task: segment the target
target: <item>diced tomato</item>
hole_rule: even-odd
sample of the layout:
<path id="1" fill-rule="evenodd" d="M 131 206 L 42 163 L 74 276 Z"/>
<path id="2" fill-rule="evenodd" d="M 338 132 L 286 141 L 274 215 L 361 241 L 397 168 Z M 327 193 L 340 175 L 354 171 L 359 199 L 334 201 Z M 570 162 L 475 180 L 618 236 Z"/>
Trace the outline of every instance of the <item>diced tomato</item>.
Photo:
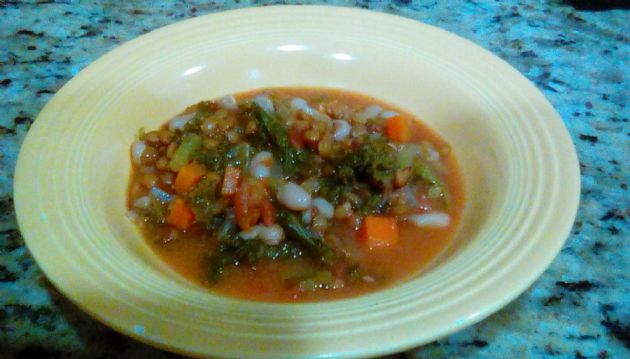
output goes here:
<path id="1" fill-rule="evenodd" d="M 296 148 L 303 148 L 306 146 L 306 142 L 303 136 L 302 132 L 296 129 L 291 129 L 289 132 L 289 139 L 292 146 Z"/>
<path id="2" fill-rule="evenodd" d="M 259 207 L 265 195 L 264 187 L 262 185 L 259 181 L 249 179 L 244 181 L 239 188 L 238 192 L 234 196 L 234 206 L 236 219 L 237 223 L 242 230 L 248 230 L 257 223 L 261 215 L 261 211 Z"/>
<path id="3" fill-rule="evenodd" d="M 275 223 L 275 219 L 276 213 L 275 209 L 267 196 L 265 196 L 260 206 L 261 210 L 262 219 L 265 226 L 270 226 L 274 224 Z"/>

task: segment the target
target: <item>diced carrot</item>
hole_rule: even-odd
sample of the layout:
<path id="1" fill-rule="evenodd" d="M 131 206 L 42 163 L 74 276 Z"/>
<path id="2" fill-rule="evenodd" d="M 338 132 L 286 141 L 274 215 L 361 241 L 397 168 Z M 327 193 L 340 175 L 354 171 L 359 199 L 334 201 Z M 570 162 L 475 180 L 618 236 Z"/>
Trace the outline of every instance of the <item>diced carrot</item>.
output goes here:
<path id="1" fill-rule="evenodd" d="M 411 137 L 411 131 L 408 119 L 401 115 L 397 115 L 386 119 L 385 128 L 386 134 L 389 139 L 398 142 L 407 142 Z"/>
<path id="2" fill-rule="evenodd" d="M 262 220 L 265 225 L 266 226 L 270 226 L 274 224 L 275 222 L 276 211 L 272 204 L 268 198 L 269 197 L 265 197 L 262 202 L 260 206 L 262 218 Z"/>
<path id="3" fill-rule="evenodd" d="M 205 168 L 201 165 L 194 162 L 191 162 L 180 169 L 175 180 L 173 187 L 176 191 L 180 193 L 184 193 L 190 191 L 201 179 L 207 172 Z"/>
<path id="4" fill-rule="evenodd" d="M 358 237 L 359 241 L 368 246 L 368 248 L 372 249 L 380 247 L 384 247 L 396 244 L 398 240 L 398 231 L 396 219 L 391 217 L 368 216 L 364 218 Z"/>
<path id="5" fill-rule="evenodd" d="M 241 173 L 240 169 L 235 167 L 227 166 L 225 172 L 222 186 L 221 191 L 222 196 L 231 196 L 237 193 L 240 179 Z"/>
<path id="6" fill-rule="evenodd" d="M 167 221 L 168 224 L 180 230 L 186 230 L 193 224 L 194 220 L 194 214 L 190 208 L 188 208 L 183 198 L 176 197 L 173 202 L 171 208 Z"/>
<path id="7" fill-rule="evenodd" d="M 289 132 L 289 139 L 292 146 L 296 148 L 304 148 L 306 144 L 306 142 L 303 136 L 302 132 L 296 129 L 291 129 Z"/>

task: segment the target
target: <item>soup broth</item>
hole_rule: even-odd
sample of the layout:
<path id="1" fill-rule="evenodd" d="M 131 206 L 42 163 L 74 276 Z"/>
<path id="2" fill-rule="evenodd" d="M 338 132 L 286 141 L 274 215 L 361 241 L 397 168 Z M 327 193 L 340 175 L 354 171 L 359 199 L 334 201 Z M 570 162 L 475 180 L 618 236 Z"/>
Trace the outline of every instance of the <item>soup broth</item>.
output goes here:
<path id="1" fill-rule="evenodd" d="M 463 181 L 450 147 L 439 135 L 411 115 L 371 97 L 345 91 L 315 88 L 273 88 L 231 95 L 191 106 L 155 131 L 140 129 L 137 140 L 131 145 L 132 170 L 128 194 L 129 217 L 139 226 L 148 243 L 171 268 L 193 282 L 219 294 L 251 300 L 276 302 L 319 301 L 346 298 L 382 289 L 420 272 L 445 250 L 454 237 L 464 204 Z"/>

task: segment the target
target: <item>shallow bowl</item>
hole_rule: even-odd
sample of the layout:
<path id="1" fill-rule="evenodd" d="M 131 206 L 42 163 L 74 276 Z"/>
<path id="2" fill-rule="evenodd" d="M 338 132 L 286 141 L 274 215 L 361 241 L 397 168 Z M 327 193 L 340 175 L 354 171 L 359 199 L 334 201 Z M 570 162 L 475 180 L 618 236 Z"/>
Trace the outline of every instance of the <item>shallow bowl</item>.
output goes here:
<path id="1" fill-rule="evenodd" d="M 275 358 L 336 356 L 346 358 L 390 353 L 426 343 L 480 321 L 518 296 L 543 272 L 561 248 L 573 222 L 579 198 L 579 171 L 575 150 L 561 120 L 544 96 L 511 66 L 475 44 L 440 29 L 400 17 L 353 9 L 302 6 L 247 9 L 214 14 L 180 22 L 137 38 L 100 58 L 65 85 L 43 109 L 29 132 L 21 150 L 15 176 L 15 203 L 19 224 L 30 251 L 53 284 L 81 308 L 114 329 L 158 347 L 196 356 Z M 453 246 L 431 270 L 394 287 L 357 298 L 321 303 L 291 304 L 259 303 L 221 297 L 191 284 L 166 267 L 150 249 L 134 226 L 125 216 L 125 196 L 130 167 L 128 149 L 139 127 L 155 128 L 190 104 L 231 93 L 273 86 L 312 86 L 344 89 L 371 95 L 400 107 L 421 118 L 450 142 L 462 168 L 468 200 L 461 225 Z"/>

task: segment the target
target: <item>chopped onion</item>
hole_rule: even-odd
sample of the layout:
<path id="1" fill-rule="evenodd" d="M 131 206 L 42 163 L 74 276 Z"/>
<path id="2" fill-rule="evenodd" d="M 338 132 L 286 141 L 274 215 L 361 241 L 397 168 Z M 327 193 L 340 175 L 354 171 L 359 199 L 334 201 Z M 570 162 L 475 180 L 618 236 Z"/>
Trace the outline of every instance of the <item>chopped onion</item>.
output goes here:
<path id="1" fill-rule="evenodd" d="M 193 113 L 185 114 L 177 116 L 173 118 L 169 121 L 169 130 L 174 131 L 183 129 L 186 124 L 195 116 L 195 115 L 194 111 Z"/>
<path id="2" fill-rule="evenodd" d="M 346 121 L 342 120 L 335 120 L 333 121 L 334 129 L 333 137 L 335 141 L 341 141 L 348 137 L 350 133 L 351 129 L 351 127 Z"/>
<path id="3" fill-rule="evenodd" d="M 399 115 L 399 113 L 394 111 L 385 111 L 380 114 L 381 118 L 385 119 Z"/>
<path id="4" fill-rule="evenodd" d="M 440 157 L 440 155 L 438 151 L 437 151 L 432 147 L 426 147 L 428 158 L 429 161 L 435 162 L 439 161 Z"/>
<path id="5" fill-rule="evenodd" d="M 307 115 L 312 117 L 317 120 L 327 122 L 331 120 L 330 117 L 312 108 L 308 104 L 304 99 L 300 98 L 294 98 L 291 102 L 291 108 L 297 111 L 301 110 Z"/>
<path id="6" fill-rule="evenodd" d="M 132 144 L 132 145 L 131 149 L 133 162 L 137 165 L 141 165 L 142 156 L 146 148 L 146 144 L 142 141 L 137 141 Z"/>
<path id="7" fill-rule="evenodd" d="M 405 202 L 405 204 L 409 207 L 416 208 L 420 206 L 420 204 L 417 198 L 413 188 L 409 185 L 408 185 L 399 189 L 398 193 L 400 193 L 404 196 Z"/>
<path id="8" fill-rule="evenodd" d="M 222 107 L 226 109 L 233 110 L 237 109 L 237 102 L 233 95 L 229 95 L 222 98 L 221 98 L 219 102 Z"/>
<path id="9" fill-rule="evenodd" d="M 139 217 L 138 213 L 132 210 L 131 210 L 126 213 L 128 219 L 133 222 L 137 221 Z"/>
<path id="10" fill-rule="evenodd" d="M 266 95 L 259 95 L 255 97 L 254 102 L 256 104 L 260 107 L 265 111 L 269 113 L 273 113 L 275 110 L 273 103 L 270 98 Z"/>
<path id="11" fill-rule="evenodd" d="M 356 114 L 355 114 L 353 118 L 355 122 L 361 123 L 365 123 L 368 119 L 374 118 L 380 114 L 382 110 L 381 106 L 376 105 L 372 105 L 367 107 L 360 112 Z"/>
<path id="12" fill-rule="evenodd" d="M 406 219 L 418 227 L 443 227 L 447 226 L 450 222 L 450 217 L 448 214 L 441 212 L 429 212 L 431 213 L 412 215 Z"/>
<path id="13" fill-rule="evenodd" d="M 362 279 L 363 281 L 369 283 L 373 283 L 377 281 L 371 276 L 366 275 L 362 277 Z"/>
<path id="14" fill-rule="evenodd" d="M 150 203 L 150 198 L 147 196 L 143 196 L 138 198 L 133 202 L 133 205 L 134 207 L 144 209 L 149 207 Z"/>

